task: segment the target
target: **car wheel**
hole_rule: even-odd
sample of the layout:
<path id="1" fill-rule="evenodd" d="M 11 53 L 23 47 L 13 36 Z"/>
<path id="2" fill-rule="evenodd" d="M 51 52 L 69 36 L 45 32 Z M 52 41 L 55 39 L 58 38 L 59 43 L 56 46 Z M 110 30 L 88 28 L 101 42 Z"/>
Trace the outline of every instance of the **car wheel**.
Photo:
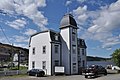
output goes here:
<path id="1" fill-rule="evenodd" d="M 29 77 L 30 75 L 30 73 L 26 73 L 28 74 Z"/>
<path id="2" fill-rule="evenodd" d="M 41 74 L 42 78 L 45 74 L 43 71 Z"/>
<path id="3" fill-rule="evenodd" d="M 94 75 L 95 79 L 96 78 L 98 77 L 98 73 L 96 72 Z"/>
<path id="4" fill-rule="evenodd" d="M 85 74 L 85 78 L 88 78 L 87 74 L 86 76 Z"/>
<path id="5" fill-rule="evenodd" d="M 104 75 L 107 75 L 107 71 L 105 71 Z"/>
<path id="6" fill-rule="evenodd" d="M 36 77 L 38 77 L 38 74 L 35 74 Z"/>

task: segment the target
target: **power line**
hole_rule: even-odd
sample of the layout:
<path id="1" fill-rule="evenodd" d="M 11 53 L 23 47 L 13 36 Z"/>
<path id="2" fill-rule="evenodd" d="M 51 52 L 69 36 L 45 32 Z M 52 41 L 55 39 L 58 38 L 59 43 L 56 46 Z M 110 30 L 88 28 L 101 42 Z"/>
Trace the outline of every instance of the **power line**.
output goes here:
<path id="1" fill-rule="evenodd" d="M 9 40 L 4 31 L 2 27 L 0 25 L 1 30 L 3 33 L 9 44 L 10 43 L 11 44 L 10 40 Z"/>

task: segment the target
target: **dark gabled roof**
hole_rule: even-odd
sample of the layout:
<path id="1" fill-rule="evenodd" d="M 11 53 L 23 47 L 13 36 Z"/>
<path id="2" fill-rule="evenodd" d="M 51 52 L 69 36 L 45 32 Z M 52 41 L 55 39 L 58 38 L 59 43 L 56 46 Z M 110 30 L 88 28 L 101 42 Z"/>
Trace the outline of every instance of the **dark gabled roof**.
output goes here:
<path id="1" fill-rule="evenodd" d="M 78 28 L 77 25 L 77 24 L 74 18 L 73 19 L 73 15 L 69 14 L 68 14 L 64 15 L 64 16 L 61 21 L 60 24 L 60 29 L 68 27 L 72 26 L 70 27 Z"/>
<path id="2" fill-rule="evenodd" d="M 59 33 L 52 30 L 50 30 L 50 37 L 53 43 L 54 42 L 60 42 L 60 34 Z M 57 35 L 58 39 L 56 41 L 56 37 Z"/>
<path id="3" fill-rule="evenodd" d="M 87 48 L 86 44 L 85 43 L 84 39 L 82 39 L 78 38 L 78 48 Z"/>

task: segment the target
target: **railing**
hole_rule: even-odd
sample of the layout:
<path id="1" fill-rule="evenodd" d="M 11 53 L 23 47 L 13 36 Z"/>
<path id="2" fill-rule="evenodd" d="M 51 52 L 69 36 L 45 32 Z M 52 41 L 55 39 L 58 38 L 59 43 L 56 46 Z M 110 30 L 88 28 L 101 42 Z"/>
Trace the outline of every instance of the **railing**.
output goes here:
<path id="1" fill-rule="evenodd" d="M 0 76 L 4 76 L 17 75 L 22 74 L 26 74 L 28 72 L 25 70 L 11 70 L 9 71 L 0 71 Z"/>

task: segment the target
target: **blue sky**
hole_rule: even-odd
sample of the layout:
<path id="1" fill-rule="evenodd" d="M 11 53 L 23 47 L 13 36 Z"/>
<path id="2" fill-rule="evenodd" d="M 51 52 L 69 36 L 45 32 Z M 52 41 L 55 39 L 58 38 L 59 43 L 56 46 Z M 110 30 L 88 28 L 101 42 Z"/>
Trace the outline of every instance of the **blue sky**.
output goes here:
<path id="1" fill-rule="evenodd" d="M 34 34 L 34 33 L 49 29 L 57 30 L 59 33 L 60 21 L 64 14 L 68 13 L 67 12 L 71 13 L 74 17 L 79 27 L 78 34 L 79 37 L 85 39 L 87 47 L 87 53 L 88 55 L 106 57 L 110 57 L 110 56 L 115 49 L 120 48 L 120 0 L 1 0 L 0 3 L 0 25 L 3 29 L 0 29 L 0 42 L 2 43 L 9 44 L 13 44 L 16 46 L 25 47 L 23 48 L 28 48 L 28 44 L 30 35 Z M 3 30 L 7 36 L 9 40 L 9 42 L 6 38 L 3 33 Z"/>

